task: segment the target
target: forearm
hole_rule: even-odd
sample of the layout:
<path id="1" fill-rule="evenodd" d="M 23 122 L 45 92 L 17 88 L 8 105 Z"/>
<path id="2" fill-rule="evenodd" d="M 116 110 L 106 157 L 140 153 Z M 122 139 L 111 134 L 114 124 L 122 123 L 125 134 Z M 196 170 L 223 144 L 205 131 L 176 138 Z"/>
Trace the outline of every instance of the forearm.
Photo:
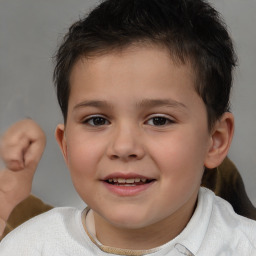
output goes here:
<path id="1" fill-rule="evenodd" d="M 0 217 L 0 241 L 2 238 L 2 236 L 4 232 L 6 225 L 6 221 L 4 220 Z"/>
<path id="2" fill-rule="evenodd" d="M 10 198 L 6 198 L 4 195 L 0 195 L 0 230 L 0 241 L 3 238 L 4 232 L 6 228 L 7 222 L 13 210 L 16 205 Z"/>
<path id="3" fill-rule="evenodd" d="M 0 241 L 3 239 L 5 230 L 6 228 L 7 223 L 7 219 L 2 217 L 0 213 Z"/>

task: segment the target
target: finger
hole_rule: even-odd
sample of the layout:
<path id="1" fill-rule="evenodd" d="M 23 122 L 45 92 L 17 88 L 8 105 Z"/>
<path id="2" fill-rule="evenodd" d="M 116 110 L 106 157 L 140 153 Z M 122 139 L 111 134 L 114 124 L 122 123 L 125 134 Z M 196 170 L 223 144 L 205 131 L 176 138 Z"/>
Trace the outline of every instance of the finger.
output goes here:
<path id="1" fill-rule="evenodd" d="M 28 148 L 30 144 L 30 141 L 26 138 L 17 138 L 17 139 L 7 143 L 3 143 L 1 149 L 2 154 L 1 152 L 2 159 L 7 168 L 12 170 L 14 171 L 25 168 L 24 167 L 24 155 Z"/>
<path id="2" fill-rule="evenodd" d="M 46 140 L 45 134 L 38 124 L 37 124 L 32 120 L 26 119 L 16 123 L 9 128 L 6 132 L 1 139 L 0 148 L 0 153 L 3 160 L 8 169 L 16 171 L 17 170 L 22 170 L 25 166 L 25 160 L 28 163 L 34 163 L 34 165 L 37 165 L 40 159 L 45 146 Z"/>
<path id="3" fill-rule="evenodd" d="M 23 169 L 24 167 L 25 166 L 23 161 L 17 160 L 9 160 L 5 165 L 7 166 L 5 167 L 13 171 L 18 171 Z"/>
<path id="4" fill-rule="evenodd" d="M 44 151 L 45 145 L 45 140 L 38 140 L 30 144 L 26 151 L 24 155 L 24 160 L 25 168 L 29 169 L 33 172 L 35 172 L 35 171 Z"/>

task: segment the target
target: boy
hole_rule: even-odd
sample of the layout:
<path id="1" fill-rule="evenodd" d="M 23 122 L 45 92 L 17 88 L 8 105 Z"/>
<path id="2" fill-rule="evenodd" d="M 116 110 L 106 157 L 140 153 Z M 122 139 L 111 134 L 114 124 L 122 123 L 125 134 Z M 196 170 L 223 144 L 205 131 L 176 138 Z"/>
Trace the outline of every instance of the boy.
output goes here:
<path id="1" fill-rule="evenodd" d="M 187 255 L 256 255 L 256 222 L 237 215 L 226 201 L 214 196 L 209 190 L 200 188 L 204 168 L 216 168 L 226 156 L 232 139 L 234 123 L 232 115 L 229 111 L 229 96 L 232 80 L 232 70 L 236 63 L 231 40 L 216 11 L 202 0 L 110 0 L 104 2 L 86 18 L 74 24 L 70 29 L 57 53 L 54 77 L 59 102 L 64 118 L 64 124 L 57 127 L 56 137 L 70 172 L 73 183 L 80 196 L 89 206 L 83 213 L 73 208 L 58 208 L 34 219 L 17 229 L 3 240 L 0 247 L 1 255 Z"/>

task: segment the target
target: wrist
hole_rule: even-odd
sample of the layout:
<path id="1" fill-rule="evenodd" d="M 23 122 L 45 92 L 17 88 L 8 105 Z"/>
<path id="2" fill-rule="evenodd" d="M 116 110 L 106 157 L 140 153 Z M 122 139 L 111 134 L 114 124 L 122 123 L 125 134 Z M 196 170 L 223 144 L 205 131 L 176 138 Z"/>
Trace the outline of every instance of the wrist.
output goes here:
<path id="1" fill-rule="evenodd" d="M 6 221 L 1 218 L 0 219 L 0 238 L 3 234 L 6 226 Z"/>
<path id="2" fill-rule="evenodd" d="M 1 222 L 7 222 L 8 219 L 11 213 L 17 204 L 13 203 L 15 202 L 9 198 L 8 199 L 5 197 L 1 195 L 0 196 L 0 205 L 3 206 L 0 210 L 0 218 Z"/>

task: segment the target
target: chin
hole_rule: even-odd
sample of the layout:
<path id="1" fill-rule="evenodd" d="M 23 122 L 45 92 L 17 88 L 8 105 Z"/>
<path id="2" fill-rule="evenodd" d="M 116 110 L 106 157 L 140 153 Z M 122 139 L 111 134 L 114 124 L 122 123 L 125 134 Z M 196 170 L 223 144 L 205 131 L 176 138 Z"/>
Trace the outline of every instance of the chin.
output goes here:
<path id="1" fill-rule="evenodd" d="M 117 214 L 115 211 L 115 214 L 112 213 L 111 216 L 105 218 L 109 223 L 117 228 L 128 229 L 139 229 L 144 228 L 150 225 L 151 223 L 149 219 L 147 222 L 147 216 L 142 214 L 141 213 L 138 217 L 138 209 L 137 211 L 129 212 L 128 211 Z"/>

